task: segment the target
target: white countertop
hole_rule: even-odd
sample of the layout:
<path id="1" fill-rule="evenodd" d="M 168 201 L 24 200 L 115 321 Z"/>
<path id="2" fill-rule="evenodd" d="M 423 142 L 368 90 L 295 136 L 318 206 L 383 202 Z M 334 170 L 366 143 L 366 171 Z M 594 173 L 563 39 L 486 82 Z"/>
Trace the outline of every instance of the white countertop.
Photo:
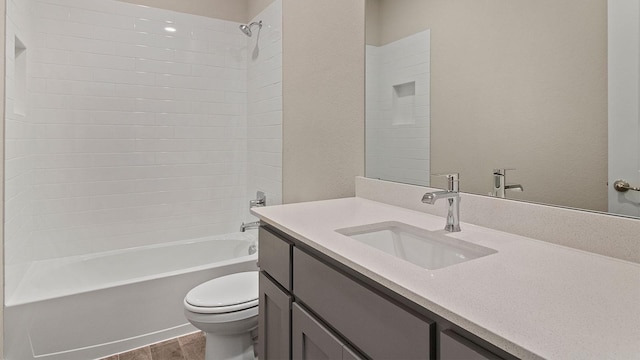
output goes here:
<path id="1" fill-rule="evenodd" d="M 640 264 L 620 260 L 468 224 L 461 223 L 462 231 L 451 236 L 497 250 L 495 254 L 437 270 L 427 270 L 366 245 L 334 231 L 338 229 L 387 221 L 397 221 L 429 230 L 440 230 L 445 224 L 444 218 L 360 198 L 342 199 L 253 208 L 251 212 L 268 224 L 339 261 L 388 288 L 514 355 L 523 358 L 572 359 L 640 359 Z"/>

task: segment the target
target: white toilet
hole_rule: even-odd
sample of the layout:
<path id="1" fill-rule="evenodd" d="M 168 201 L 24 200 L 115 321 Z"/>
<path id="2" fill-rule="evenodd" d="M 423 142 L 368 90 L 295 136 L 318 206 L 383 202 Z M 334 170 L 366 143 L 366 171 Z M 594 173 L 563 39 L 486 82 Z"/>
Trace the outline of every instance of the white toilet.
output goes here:
<path id="1" fill-rule="evenodd" d="M 187 293 L 184 300 L 186 318 L 196 327 L 206 333 L 206 343 L 205 356 L 206 360 L 255 360 L 253 334 L 258 324 L 258 271 L 249 271 L 229 275 L 214 279 L 197 286 Z"/>

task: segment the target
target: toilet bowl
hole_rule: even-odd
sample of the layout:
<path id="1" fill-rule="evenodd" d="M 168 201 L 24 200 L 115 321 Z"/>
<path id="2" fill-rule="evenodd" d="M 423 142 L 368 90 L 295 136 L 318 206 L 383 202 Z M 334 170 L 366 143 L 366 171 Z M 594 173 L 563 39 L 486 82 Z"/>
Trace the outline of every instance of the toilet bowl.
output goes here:
<path id="1" fill-rule="evenodd" d="M 255 360 L 253 335 L 258 324 L 258 271 L 249 271 L 229 275 L 214 279 L 197 286 L 187 293 L 184 299 L 185 317 L 197 328 L 205 332 L 206 337 L 205 360 Z"/>

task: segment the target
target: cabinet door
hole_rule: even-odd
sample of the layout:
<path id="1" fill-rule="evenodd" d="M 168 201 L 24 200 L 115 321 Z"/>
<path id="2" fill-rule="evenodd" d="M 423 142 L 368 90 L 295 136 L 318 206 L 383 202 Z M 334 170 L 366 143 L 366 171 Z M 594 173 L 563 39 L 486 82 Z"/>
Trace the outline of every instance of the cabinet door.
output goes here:
<path id="1" fill-rule="evenodd" d="M 500 359 L 502 358 L 498 356 L 465 338 L 450 330 L 445 330 L 440 333 L 440 360 L 477 360 Z"/>
<path id="2" fill-rule="evenodd" d="M 343 356 L 343 343 L 336 337 L 332 334 L 321 324 L 298 305 L 294 303 L 292 309 L 292 337 L 293 359 L 298 360 L 340 360 Z"/>
<path id="3" fill-rule="evenodd" d="M 290 359 L 291 351 L 291 307 L 292 299 L 290 295 L 283 291 L 261 272 L 259 279 L 259 315 L 258 354 L 260 359 L 267 360 L 274 359 L 272 360 Z"/>
<path id="4" fill-rule="evenodd" d="M 346 346 L 345 347 L 344 345 L 343 350 L 342 360 L 364 360 L 364 358 L 357 354 Z"/>

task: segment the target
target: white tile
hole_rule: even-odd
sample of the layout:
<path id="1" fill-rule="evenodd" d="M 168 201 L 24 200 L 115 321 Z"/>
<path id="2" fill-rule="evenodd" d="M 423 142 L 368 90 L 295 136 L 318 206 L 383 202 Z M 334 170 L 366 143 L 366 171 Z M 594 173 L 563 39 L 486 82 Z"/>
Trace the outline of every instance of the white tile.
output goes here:
<path id="1" fill-rule="evenodd" d="M 153 73 L 140 72 L 106 69 L 102 68 L 100 69 L 96 68 L 91 70 L 92 75 L 91 79 L 95 81 L 102 82 L 125 84 L 146 85 L 155 85 L 156 77 Z"/>
<path id="2" fill-rule="evenodd" d="M 70 80 L 87 81 L 92 79 L 92 71 L 87 68 L 80 68 L 67 65 L 47 64 L 36 64 L 31 67 L 31 75 L 35 78 Z"/>
<path id="3" fill-rule="evenodd" d="M 40 63 L 55 64 L 66 65 L 71 64 L 71 58 L 72 52 L 65 50 L 50 49 L 44 48 L 34 48 L 32 54 L 32 58 L 34 62 Z"/>
<path id="4" fill-rule="evenodd" d="M 135 62 L 135 69 L 138 71 L 146 72 L 163 74 L 186 75 L 191 75 L 191 65 L 181 63 L 165 61 L 161 61 L 144 59 L 136 59 Z"/>
<path id="5" fill-rule="evenodd" d="M 120 54 L 125 54 L 129 56 L 141 59 L 148 59 L 160 61 L 173 61 L 175 56 L 176 50 L 168 48 L 160 48 L 156 47 L 146 44 L 116 44 L 115 51 Z"/>
<path id="6" fill-rule="evenodd" d="M 168 100 L 183 100 L 176 97 L 176 93 L 175 89 L 168 87 L 151 86 L 147 85 L 123 84 L 115 84 L 115 92 L 121 96 L 133 98 L 153 99 Z"/>
<path id="7" fill-rule="evenodd" d="M 167 100 L 145 99 L 135 99 L 135 111 L 140 112 L 149 112 L 172 113 L 190 113 L 192 107 L 190 102 L 185 101 Z"/>
<path id="8" fill-rule="evenodd" d="M 176 62 L 180 62 L 190 64 L 196 64 L 212 66 L 219 67 L 223 67 L 225 64 L 225 57 L 224 53 L 200 52 L 181 50 L 183 51 L 176 51 L 174 59 Z"/>
<path id="9" fill-rule="evenodd" d="M 227 102 L 227 96 L 225 92 L 221 90 L 209 90 L 187 89 L 182 89 L 175 91 L 174 98 L 176 100 L 180 100 L 200 102 Z"/>
<path id="10" fill-rule="evenodd" d="M 86 67 L 90 67 L 125 70 L 135 70 L 136 60 L 132 57 L 116 56 L 90 53 L 76 52 L 71 55 L 71 64 Z"/>
<path id="11" fill-rule="evenodd" d="M 82 81 L 73 81 L 71 89 L 71 94 L 76 95 L 85 95 L 106 97 L 121 96 L 123 95 L 117 92 L 115 84 L 109 83 L 90 82 Z"/>
<path id="12" fill-rule="evenodd" d="M 117 29 L 133 29 L 134 18 L 130 16 L 118 15 L 118 14 L 75 8 L 69 8 L 69 17 L 70 21 L 107 27 Z"/>
<path id="13" fill-rule="evenodd" d="M 34 17 L 39 18 L 47 19 L 66 20 L 70 20 L 70 13 L 72 9 L 66 7 L 50 4 L 39 2 L 35 2 L 32 10 Z"/>
<path id="14" fill-rule="evenodd" d="M 137 112 L 126 112 L 103 110 L 105 111 L 95 111 L 91 112 L 91 121 L 96 124 L 109 124 L 132 125 L 151 125 L 155 124 L 155 113 Z"/>
<path id="15" fill-rule="evenodd" d="M 29 122 L 9 117 L 7 121 L 7 157 L 7 170 L 13 175 L 7 183 L 7 195 L 13 196 L 10 209 L 20 209 L 34 215 L 33 226 L 15 222 L 9 230 L 16 236 L 28 226 L 35 237 L 36 257 L 46 258 L 49 254 L 41 249 L 56 249 L 62 255 L 174 239 L 220 231 L 235 231 L 246 210 L 247 174 L 263 171 L 250 186 L 275 189 L 281 160 L 278 122 L 281 118 L 281 84 L 280 50 L 269 39 L 279 41 L 278 37 L 265 37 L 265 45 L 249 79 L 247 67 L 247 38 L 238 31 L 237 23 L 149 8 L 121 2 L 96 0 L 37 0 L 35 15 L 40 22 L 30 47 L 34 52 L 30 90 L 37 96 L 33 102 Z M 252 104 L 255 129 L 247 126 L 247 98 L 250 87 L 258 100 Z M 163 26 L 169 20 L 179 31 L 167 36 Z M 247 146 L 247 132 L 258 138 L 258 145 Z M 10 60 L 7 65 L 7 78 L 11 79 L 12 64 Z M 254 159 L 254 170 L 246 164 L 248 158 Z M 7 24 L 16 22 L 26 29 L 17 16 Z M 12 96 L 13 89 L 8 85 L 7 93 Z M 261 131 L 258 126 L 273 125 Z M 20 195 L 33 193 L 33 199 Z"/>

